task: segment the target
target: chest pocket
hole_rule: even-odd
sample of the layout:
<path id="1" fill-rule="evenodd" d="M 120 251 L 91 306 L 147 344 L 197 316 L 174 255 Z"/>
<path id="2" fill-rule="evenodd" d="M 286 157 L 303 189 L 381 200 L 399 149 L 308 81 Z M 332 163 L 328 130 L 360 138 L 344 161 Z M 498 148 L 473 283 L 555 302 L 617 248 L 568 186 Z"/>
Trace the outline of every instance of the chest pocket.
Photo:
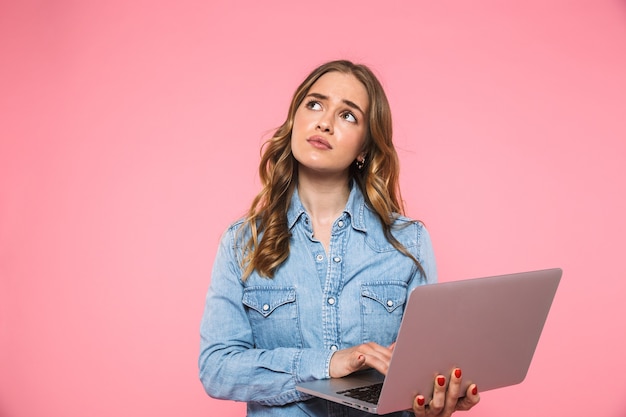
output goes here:
<path id="1" fill-rule="evenodd" d="M 269 287 L 249 287 L 244 289 L 242 301 L 246 308 L 256 348 L 269 349 L 280 347 L 302 347 L 302 341 L 295 289 L 290 287 L 285 288 Z"/>
<path id="2" fill-rule="evenodd" d="M 396 340 L 397 334 L 402 318 L 407 297 L 407 283 L 399 281 L 386 281 L 384 282 L 366 283 L 361 286 L 361 295 L 360 300 L 361 306 L 362 332 L 363 342 L 374 341 L 385 346 L 390 344 Z"/>

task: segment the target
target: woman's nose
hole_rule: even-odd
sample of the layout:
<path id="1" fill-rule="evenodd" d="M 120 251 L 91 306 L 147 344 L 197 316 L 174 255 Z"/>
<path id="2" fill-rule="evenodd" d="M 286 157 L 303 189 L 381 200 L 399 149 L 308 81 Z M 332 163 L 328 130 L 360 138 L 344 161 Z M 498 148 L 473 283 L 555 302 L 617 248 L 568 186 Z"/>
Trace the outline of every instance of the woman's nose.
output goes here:
<path id="1" fill-rule="evenodd" d="M 332 133 L 333 129 L 332 122 L 327 116 L 322 116 L 318 122 L 317 127 L 319 129 L 324 132 L 331 133 Z"/>

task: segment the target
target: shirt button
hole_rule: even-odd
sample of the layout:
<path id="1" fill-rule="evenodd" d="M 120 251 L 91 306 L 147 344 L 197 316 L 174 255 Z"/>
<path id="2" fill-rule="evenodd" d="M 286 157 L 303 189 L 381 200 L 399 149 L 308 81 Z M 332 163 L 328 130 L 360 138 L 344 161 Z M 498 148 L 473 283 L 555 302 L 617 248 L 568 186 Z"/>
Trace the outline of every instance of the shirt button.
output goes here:
<path id="1" fill-rule="evenodd" d="M 329 303 L 327 304 L 334 305 L 335 303 L 335 299 L 333 297 L 329 297 L 331 298 L 328 298 L 327 302 Z"/>
<path id="2" fill-rule="evenodd" d="M 264 304 L 262 307 L 263 311 L 268 311 L 270 308 L 269 304 Z"/>
<path id="3" fill-rule="evenodd" d="M 319 262 L 321 262 L 324 258 L 325 257 L 321 254 L 319 254 L 316 256 L 316 260 Z"/>
<path id="4" fill-rule="evenodd" d="M 331 345 L 330 348 L 332 351 L 337 351 L 338 349 L 339 348 L 335 345 Z"/>
<path id="5" fill-rule="evenodd" d="M 339 228 L 342 228 L 344 226 L 344 222 L 340 220 L 337 224 Z"/>
<path id="6" fill-rule="evenodd" d="M 341 257 L 337 256 L 336 255 L 333 259 L 333 261 L 337 263 L 341 262 Z"/>
<path id="7" fill-rule="evenodd" d="M 388 300 L 386 303 L 388 307 L 392 307 L 394 304 L 395 303 L 391 300 Z"/>

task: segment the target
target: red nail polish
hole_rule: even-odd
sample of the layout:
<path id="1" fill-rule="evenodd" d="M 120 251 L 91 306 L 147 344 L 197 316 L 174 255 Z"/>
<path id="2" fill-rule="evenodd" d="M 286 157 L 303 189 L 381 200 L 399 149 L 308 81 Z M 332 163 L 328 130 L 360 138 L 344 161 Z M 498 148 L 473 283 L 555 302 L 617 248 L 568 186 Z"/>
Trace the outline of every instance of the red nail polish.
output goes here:
<path id="1" fill-rule="evenodd" d="M 478 391 L 476 384 L 472 390 L 472 394 L 474 395 L 477 395 Z"/>
<path id="2" fill-rule="evenodd" d="M 423 397 L 417 397 L 417 402 L 418 406 L 423 406 L 425 402 L 425 398 Z"/>
<path id="3" fill-rule="evenodd" d="M 437 381 L 438 385 L 443 387 L 445 384 L 445 377 L 441 376 L 439 377 L 437 377 Z"/>
<path id="4" fill-rule="evenodd" d="M 457 378 L 461 378 L 462 374 L 462 373 L 461 369 L 457 368 L 456 370 L 455 368 L 454 374 L 456 377 Z"/>

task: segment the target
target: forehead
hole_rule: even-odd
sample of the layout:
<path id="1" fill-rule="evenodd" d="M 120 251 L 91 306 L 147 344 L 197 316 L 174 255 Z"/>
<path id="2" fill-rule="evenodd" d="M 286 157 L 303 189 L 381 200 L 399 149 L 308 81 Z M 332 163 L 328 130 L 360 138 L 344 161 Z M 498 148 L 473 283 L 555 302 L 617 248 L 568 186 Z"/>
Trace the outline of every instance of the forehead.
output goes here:
<path id="1" fill-rule="evenodd" d="M 350 101 L 356 104 L 366 112 L 369 105 L 369 98 L 365 87 L 354 75 L 333 71 L 321 76 L 309 89 L 309 93 L 318 93 L 328 97 L 331 101 Z"/>

